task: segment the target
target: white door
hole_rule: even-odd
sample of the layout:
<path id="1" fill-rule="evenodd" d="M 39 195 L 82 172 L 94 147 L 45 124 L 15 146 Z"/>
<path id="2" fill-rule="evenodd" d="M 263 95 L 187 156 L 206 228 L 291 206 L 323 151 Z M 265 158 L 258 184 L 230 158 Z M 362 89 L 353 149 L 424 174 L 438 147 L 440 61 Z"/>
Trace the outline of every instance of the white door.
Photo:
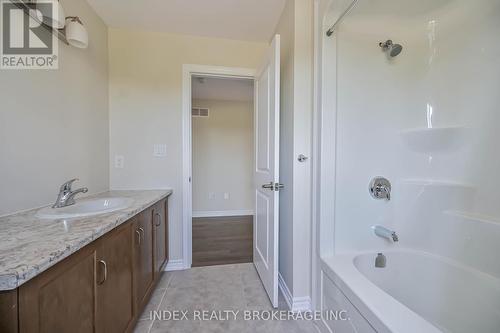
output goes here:
<path id="1" fill-rule="evenodd" d="M 254 188 L 255 198 L 254 239 L 253 260 L 265 288 L 274 307 L 278 307 L 278 253 L 279 219 L 279 129 L 280 89 L 280 36 L 276 35 L 267 54 L 263 64 L 257 73 L 255 80 L 255 160 Z"/>

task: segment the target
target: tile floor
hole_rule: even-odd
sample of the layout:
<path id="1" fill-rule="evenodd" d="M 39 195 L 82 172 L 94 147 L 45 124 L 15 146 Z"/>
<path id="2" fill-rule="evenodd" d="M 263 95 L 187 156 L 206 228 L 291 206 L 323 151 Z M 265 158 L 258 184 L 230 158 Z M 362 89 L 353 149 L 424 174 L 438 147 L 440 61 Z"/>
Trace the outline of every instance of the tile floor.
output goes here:
<path id="1" fill-rule="evenodd" d="M 273 310 L 253 264 L 237 264 L 231 265 L 200 267 L 185 271 L 168 272 L 164 274 L 143 314 L 135 329 L 135 333 L 189 333 L 193 332 L 214 333 L 222 332 L 253 333 L 299 333 L 318 333 L 315 323 L 311 321 L 268 321 L 262 320 L 244 321 L 243 316 L 243 310 Z M 240 310 L 236 320 L 213 320 L 207 321 L 193 320 L 195 310 L 221 310 Z M 150 319 L 151 310 L 168 311 L 179 310 L 188 312 L 188 320 L 177 321 L 169 320 Z M 286 304 L 281 296 L 279 310 L 287 310 Z"/>

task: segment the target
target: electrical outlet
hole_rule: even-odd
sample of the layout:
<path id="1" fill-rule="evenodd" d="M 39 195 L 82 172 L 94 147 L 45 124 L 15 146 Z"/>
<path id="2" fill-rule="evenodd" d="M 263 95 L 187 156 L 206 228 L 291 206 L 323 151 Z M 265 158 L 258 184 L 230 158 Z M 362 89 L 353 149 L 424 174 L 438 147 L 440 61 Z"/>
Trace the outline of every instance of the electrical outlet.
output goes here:
<path id="1" fill-rule="evenodd" d="M 210 200 L 214 200 L 216 197 L 215 193 L 214 192 L 210 192 L 209 194 L 209 198 Z"/>
<path id="2" fill-rule="evenodd" d="M 166 157 L 167 153 L 167 148 L 166 144 L 154 144 L 153 147 L 153 156 L 156 157 Z"/>
<path id="3" fill-rule="evenodd" d="M 124 168 L 124 156 L 120 155 L 115 155 L 115 158 L 114 162 L 115 168 L 120 168 L 118 169 Z"/>
<path id="4" fill-rule="evenodd" d="M 225 194 L 224 192 L 224 198 L 225 200 L 229 200 L 230 196 L 230 194 L 226 192 Z"/>

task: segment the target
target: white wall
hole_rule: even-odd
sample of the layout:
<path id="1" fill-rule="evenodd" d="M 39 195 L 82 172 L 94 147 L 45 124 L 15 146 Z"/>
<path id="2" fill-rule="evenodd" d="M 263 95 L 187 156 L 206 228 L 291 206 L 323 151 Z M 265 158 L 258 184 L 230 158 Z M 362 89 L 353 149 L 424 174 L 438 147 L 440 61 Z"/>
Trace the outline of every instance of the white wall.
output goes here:
<path id="1" fill-rule="evenodd" d="M 199 64 L 234 67 L 256 68 L 262 59 L 268 44 L 150 32 L 109 29 L 110 71 L 110 146 L 111 170 L 110 179 L 111 187 L 115 189 L 136 188 L 171 188 L 175 191 L 170 200 L 171 239 L 170 243 L 171 259 L 182 259 L 182 64 Z M 154 143 L 167 143 L 167 158 L 156 158 L 152 155 Z M 114 169 L 113 159 L 115 155 L 124 155 L 124 169 Z"/>
<path id="2" fill-rule="evenodd" d="M 334 37 L 325 40 L 325 64 L 337 71 L 325 71 L 339 86 L 326 85 L 324 92 L 337 90 L 336 179 L 324 185 L 335 188 L 335 238 L 329 237 L 337 252 L 379 250 L 401 247 L 415 248 L 450 257 L 498 276 L 500 269 L 494 265 L 500 234 L 500 213 L 496 190 L 500 184 L 496 176 L 500 163 L 496 145 L 500 141 L 499 99 L 497 91 L 500 84 L 499 45 L 489 42 L 499 29 L 500 5 L 498 1 L 484 0 L 473 2 L 458 0 L 442 2 L 428 1 L 418 2 L 385 0 L 376 4 L 361 2 L 345 19 Z M 371 178 L 379 175 L 387 177 L 393 184 L 392 201 L 373 200 L 366 189 Z M 371 225 L 381 224 L 396 230 L 401 238 L 398 244 L 392 244 L 373 235 Z M 388 59 L 376 44 L 389 38 L 403 45 L 403 52 L 396 58 Z M 335 112 L 333 104 L 326 112 Z M 481 45 L 475 48 L 464 45 Z M 327 65 L 336 58 L 336 63 Z"/>
<path id="3" fill-rule="evenodd" d="M 294 154 L 293 158 L 294 166 L 294 205 L 293 209 L 294 229 L 294 284 L 293 291 L 294 297 L 310 297 L 311 293 L 311 224 L 312 214 L 311 210 L 312 172 L 311 160 L 312 148 L 313 83 L 313 0 L 301 0 L 296 2 L 295 45 L 294 93 L 295 99 L 294 104 Z M 297 162 L 297 158 L 301 153 L 310 158 L 304 163 Z"/>
<path id="4" fill-rule="evenodd" d="M 0 72 L 0 215 L 50 204 L 55 201 L 60 184 L 69 179 L 77 177 L 82 180 L 74 186 L 80 185 L 89 187 L 89 194 L 107 190 L 109 182 L 108 151 L 108 84 L 107 27 L 88 5 L 86 1 L 76 0 L 61 0 L 67 15 L 79 15 L 88 30 L 90 43 L 88 49 L 79 49 L 59 43 L 59 70 L 5 70 Z"/>
<path id="5" fill-rule="evenodd" d="M 253 113 L 253 102 L 220 100 L 204 100 L 198 99 L 191 102 L 194 107 L 205 107 L 211 109 L 209 118 L 201 117 L 192 117 L 192 124 L 193 204 L 193 213 L 216 211 L 254 211 L 253 186 L 253 156 L 254 152 Z M 229 193 L 229 199 L 224 198 L 225 193 Z M 210 198 L 210 193 L 216 194 L 214 198 Z"/>
<path id="6" fill-rule="evenodd" d="M 298 162 L 297 158 L 300 153 L 311 158 L 312 123 L 312 105 L 313 47 L 313 0 L 295 0 L 287 2 L 276 32 L 281 35 L 281 90 L 280 151 L 280 182 L 285 184 L 285 189 L 280 192 L 280 264 L 279 271 L 294 297 L 310 297 L 311 287 L 311 163 L 311 159 L 303 163 Z"/>
<path id="7" fill-rule="evenodd" d="M 293 288 L 293 255 L 294 251 L 293 244 L 293 167 L 294 160 L 293 155 L 293 128 L 294 84 L 294 33 L 295 1 L 287 1 L 278 25 L 276 33 L 280 34 L 281 46 L 280 58 L 281 66 L 280 71 L 281 75 L 280 104 L 280 181 L 286 186 L 279 192 L 279 272 L 291 291 Z"/>

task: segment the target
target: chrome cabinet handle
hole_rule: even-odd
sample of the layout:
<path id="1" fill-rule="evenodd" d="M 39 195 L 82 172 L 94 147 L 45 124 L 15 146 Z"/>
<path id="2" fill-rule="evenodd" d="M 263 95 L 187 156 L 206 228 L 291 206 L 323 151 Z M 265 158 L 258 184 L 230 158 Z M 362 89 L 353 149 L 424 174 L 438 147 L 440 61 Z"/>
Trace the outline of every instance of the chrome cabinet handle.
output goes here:
<path id="1" fill-rule="evenodd" d="M 142 235 L 142 238 L 144 241 L 145 237 L 145 232 L 143 228 L 141 227 L 140 226 L 139 231 L 140 231 Z"/>
<path id="2" fill-rule="evenodd" d="M 98 282 L 98 285 L 102 285 L 107 279 L 107 265 L 105 261 L 103 260 L 99 260 L 99 264 L 101 264 L 103 266 L 104 270 L 104 276 L 102 281 Z"/>
<path id="3" fill-rule="evenodd" d="M 156 223 L 156 225 L 158 228 L 161 224 L 162 220 L 162 218 L 160 213 L 155 213 L 156 216 L 158 216 L 158 223 Z"/>
<path id="4" fill-rule="evenodd" d="M 140 234 L 139 230 L 136 230 L 135 232 L 138 236 L 138 244 L 140 247 L 141 243 L 141 232 Z"/>

